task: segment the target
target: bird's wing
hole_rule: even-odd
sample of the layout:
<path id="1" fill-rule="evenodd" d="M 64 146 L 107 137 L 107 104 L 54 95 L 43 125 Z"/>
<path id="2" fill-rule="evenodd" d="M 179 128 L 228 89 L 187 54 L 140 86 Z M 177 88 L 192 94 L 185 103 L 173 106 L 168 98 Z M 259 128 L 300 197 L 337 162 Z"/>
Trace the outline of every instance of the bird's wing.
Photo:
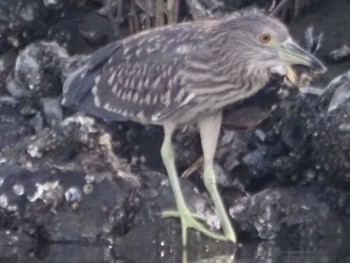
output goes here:
<path id="1" fill-rule="evenodd" d="M 98 50 L 86 61 L 85 65 L 80 68 L 69 75 L 65 81 L 63 87 L 63 104 L 68 107 L 72 107 L 79 104 L 91 90 L 92 86 L 91 80 L 97 75 L 99 70 L 117 50 L 121 48 L 121 46 L 118 42 L 117 44 L 113 43 L 103 48 Z"/>
<path id="2" fill-rule="evenodd" d="M 112 55 L 114 60 L 115 53 L 109 56 L 105 55 L 106 62 L 100 57 L 94 65 L 90 63 L 78 70 L 68 77 L 64 85 L 64 105 L 83 111 L 107 120 L 119 120 L 128 119 L 146 123 L 155 122 L 171 114 L 188 102 L 190 98 L 190 94 L 184 91 L 181 86 L 181 80 L 179 72 L 184 66 L 186 62 L 186 55 L 173 53 L 158 55 L 154 57 L 134 59 L 130 62 L 108 63 Z"/>
<path id="3" fill-rule="evenodd" d="M 193 37 L 193 30 L 185 31 L 178 26 L 170 29 L 162 29 L 160 33 L 155 30 L 149 33 L 140 34 L 109 45 L 99 50 L 87 61 L 86 65 L 79 69 L 68 77 L 64 84 L 63 104 L 89 113 L 108 120 L 116 120 L 129 119 L 144 122 L 149 122 L 161 119 L 171 114 L 190 101 L 194 97 L 182 87 L 183 71 L 190 56 L 194 56 L 200 50 L 209 50 L 201 48 L 205 36 L 201 33 L 200 37 Z"/>

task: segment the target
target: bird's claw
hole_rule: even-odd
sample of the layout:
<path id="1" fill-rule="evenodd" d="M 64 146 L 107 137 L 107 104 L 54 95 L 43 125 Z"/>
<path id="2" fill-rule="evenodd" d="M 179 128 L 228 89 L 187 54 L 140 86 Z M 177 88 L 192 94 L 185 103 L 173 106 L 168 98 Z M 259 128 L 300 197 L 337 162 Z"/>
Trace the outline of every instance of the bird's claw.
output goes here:
<path id="1" fill-rule="evenodd" d="M 187 242 L 187 229 L 190 228 L 195 229 L 201 232 L 205 235 L 209 237 L 214 239 L 226 241 L 230 239 L 229 238 L 223 235 L 210 230 L 201 223 L 200 221 L 206 222 L 207 221 L 205 217 L 195 214 L 191 213 L 186 208 L 185 210 L 179 211 L 174 211 L 174 210 L 162 212 L 162 217 L 179 217 L 181 221 L 182 233 L 183 246 L 186 246 Z"/>

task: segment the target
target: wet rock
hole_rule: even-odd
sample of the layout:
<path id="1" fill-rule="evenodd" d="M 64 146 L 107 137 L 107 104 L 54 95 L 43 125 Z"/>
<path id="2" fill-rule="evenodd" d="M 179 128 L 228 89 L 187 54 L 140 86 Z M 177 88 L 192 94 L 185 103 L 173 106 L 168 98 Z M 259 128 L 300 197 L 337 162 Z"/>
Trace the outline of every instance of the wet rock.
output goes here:
<path id="1" fill-rule="evenodd" d="M 70 62 L 71 61 L 65 49 L 61 47 L 55 42 L 47 43 L 49 42 L 36 42 L 28 46 L 20 52 L 16 60 L 16 63 L 14 71 L 8 80 L 8 90 L 11 95 L 16 98 L 31 97 L 29 98 L 38 97 L 55 97 L 61 94 L 61 88 L 66 69 Z"/>
<path id="2" fill-rule="evenodd" d="M 7 163 L 18 165 L 25 167 L 39 166 L 43 165 L 48 166 L 53 160 L 61 162 L 74 155 L 75 151 L 83 145 L 80 141 L 76 141 L 76 137 L 74 137 L 74 129 L 64 132 L 60 129 L 54 130 L 45 129 L 40 131 L 37 135 L 33 136 L 22 137 L 13 144 L 7 144 L 1 151 L 1 157 L 5 159 Z M 45 155 L 45 159 L 41 158 Z"/>
<path id="3" fill-rule="evenodd" d="M 2 182 L 0 187 L 2 214 L 2 225 L 11 223 L 23 232 L 46 240 L 57 241 L 84 241 L 95 242 L 99 239 L 105 239 L 109 236 L 125 233 L 129 214 L 132 209 L 133 201 L 130 197 L 134 188 L 121 180 L 97 180 L 92 191 L 88 195 L 83 192 L 86 174 L 82 171 L 67 171 L 55 169 L 44 169 L 32 171 L 0 165 Z"/>
<path id="4" fill-rule="evenodd" d="M 340 222 L 335 221 L 335 214 L 326 202 L 319 201 L 318 192 L 311 188 L 300 188 L 298 189 L 267 189 L 250 196 L 237 200 L 235 205 L 230 208 L 230 214 L 238 224 L 239 228 L 243 231 L 251 233 L 250 235 L 254 234 L 264 239 L 274 239 L 279 237 L 316 239 L 334 232 Z"/>
<path id="5" fill-rule="evenodd" d="M 116 40 L 119 36 L 110 20 L 105 16 L 103 16 L 94 11 L 90 12 L 72 12 L 65 16 L 52 26 L 48 32 L 48 39 L 55 41 L 67 49 L 69 54 L 79 54 L 90 53 L 113 40 Z"/>
<path id="6" fill-rule="evenodd" d="M 251 182 L 254 186 L 254 181 L 258 179 L 257 183 L 264 178 L 266 184 L 272 180 L 277 179 L 284 183 L 294 182 L 302 179 L 302 171 L 311 162 L 310 157 L 310 147 L 308 143 L 312 134 L 312 129 L 315 118 L 315 109 L 312 105 L 317 104 L 317 100 L 312 103 L 301 94 L 296 94 L 280 103 L 279 107 L 272 113 L 270 117 L 264 124 L 259 126 L 259 130 L 263 133 L 263 142 L 255 132 L 250 138 L 248 150 L 243 156 L 242 162 L 249 167 Z"/>
<path id="7" fill-rule="evenodd" d="M 69 52 L 76 53 L 91 51 L 115 37 L 114 28 L 109 18 L 101 15 L 97 12 L 100 6 L 103 6 L 104 2 L 92 1 L 72 1 L 50 0 L 32 0 L 28 1 L 16 0 L 5 0 L 0 3 L 0 33 L 2 37 L 0 44 L 0 53 L 3 53 L 14 47 L 18 48 L 26 41 L 35 39 L 38 40 L 45 38 L 49 40 L 54 40 L 66 47 Z"/>
<path id="8" fill-rule="evenodd" d="M 4 54 L 0 56 L 0 93 L 1 95 L 5 95 L 7 92 L 6 88 L 7 80 L 6 82 L 7 77 L 12 70 L 13 70 L 15 63 L 17 54 L 13 51 L 9 51 Z"/>
<path id="9" fill-rule="evenodd" d="M 141 164 L 145 164 L 149 167 L 158 171 L 165 171 L 162 161 L 160 153 L 161 146 L 163 142 L 163 129 L 159 126 L 148 126 L 146 127 L 136 123 L 128 122 L 116 122 L 107 125 L 108 130 L 111 134 L 114 142 L 115 140 L 114 150 L 122 155 L 129 160 L 131 164 L 136 167 Z M 176 155 L 176 163 L 179 170 L 182 171 L 192 164 L 200 155 L 200 151 L 201 147 L 199 137 L 194 127 L 187 127 L 187 129 L 180 130 L 175 133 L 173 137 L 173 145 Z"/>
<path id="10" fill-rule="evenodd" d="M 36 42 L 29 45 L 20 52 L 16 60 L 15 66 L 13 71 L 7 79 L 7 90 L 16 101 L 16 107 L 37 132 L 46 126 L 54 127 L 63 120 L 63 112 L 60 100 L 62 86 L 62 82 L 70 70 L 84 61 L 84 56 L 78 56 L 70 57 L 64 48 L 60 47 L 56 42 Z"/>
<path id="11" fill-rule="evenodd" d="M 163 221 L 160 217 L 162 212 L 176 209 L 174 195 L 170 187 L 167 177 L 163 174 L 160 182 L 158 186 L 153 186 L 149 185 L 143 192 L 143 201 L 136 215 L 135 214 L 134 224 L 147 226 L 150 222 L 159 221 L 159 224 L 166 224 L 172 221 Z M 191 182 L 187 180 L 181 180 L 183 192 L 190 210 L 197 214 L 202 216 L 207 219 L 207 223 L 212 229 L 220 229 L 220 221 L 217 215 L 213 211 L 207 200 Z M 154 175 L 155 174 L 150 172 L 148 176 Z M 172 218 L 177 221 L 180 222 L 177 218 Z"/>
<path id="12" fill-rule="evenodd" d="M 1 226 L 11 224 L 25 233 L 42 239 L 56 241 L 84 241 L 95 242 L 100 239 L 107 240 L 111 236 L 124 234 L 128 229 L 129 218 L 137 205 L 135 192 L 139 184 L 138 180 L 131 176 L 123 162 L 112 152 L 108 136 L 97 131 L 101 129 L 91 118 L 77 115 L 68 118 L 52 129 L 45 128 L 27 136 L 23 135 L 11 144 L 6 144 L 1 150 L 1 168 L 0 204 L 3 213 Z M 1 133 L 5 136 L 6 130 Z M 8 116 L 5 120 L 11 120 Z M 5 109 L 2 113 L 6 113 Z"/>
<path id="13" fill-rule="evenodd" d="M 348 71 L 333 79 L 328 85 L 324 92 L 323 96 L 322 101 L 328 103 L 328 112 L 330 112 L 336 109 L 344 103 L 350 98 L 350 71 Z M 328 102 L 328 97 L 329 95 L 331 99 Z"/>
<path id="14" fill-rule="evenodd" d="M 223 123 L 227 127 L 238 129 L 245 129 L 255 127 L 270 115 L 270 114 L 279 102 L 281 99 L 280 93 L 281 85 L 278 77 L 278 84 L 274 83 L 268 86 L 253 97 L 231 106 L 229 106 L 225 109 Z"/>
<path id="15" fill-rule="evenodd" d="M 58 9 L 62 8 L 63 6 L 63 1 L 59 0 L 43 0 L 44 5 L 49 8 Z"/>
<path id="16" fill-rule="evenodd" d="M 311 144 L 313 148 L 313 157 L 315 161 L 315 166 L 331 181 L 346 183 L 350 183 L 350 166 L 348 153 L 350 148 L 349 142 L 349 122 L 350 122 L 348 97 L 349 89 L 349 82 L 346 74 L 335 79 L 330 87 L 330 91 L 325 93 L 321 100 L 325 106 L 322 110 L 320 116 L 315 124 L 313 132 L 313 136 Z M 332 88 L 334 92 L 332 96 Z"/>
<path id="17" fill-rule="evenodd" d="M 0 131 L 1 129 L 0 138 L 0 143 L 1 149 L 13 143 L 17 142 L 20 138 L 34 134 L 33 133 L 33 129 L 28 123 L 26 119 L 21 115 L 19 111 L 16 107 L 16 101 L 4 101 L 0 103 Z"/>
<path id="18" fill-rule="evenodd" d="M 339 211 L 346 211 L 344 200 L 348 200 L 349 196 L 341 190 L 335 194 L 328 182 L 338 185 L 337 181 L 347 182 L 347 159 L 346 129 L 341 131 L 340 127 L 345 127 L 347 106 L 346 96 L 334 111 L 328 112 L 329 103 L 333 101 L 331 90 L 335 88 L 320 92 L 321 96 L 313 94 L 293 94 L 288 99 L 284 99 L 266 120 L 259 125 L 255 132 L 247 131 L 240 132 L 240 143 L 228 141 L 228 145 L 219 148 L 218 152 L 221 162 L 232 155 L 235 161 L 236 165 L 227 170 L 231 177 L 231 181 L 243 192 L 239 194 L 226 188 L 224 198 L 231 207 L 230 211 L 239 228 L 250 236 L 256 235 L 264 239 L 287 237 L 295 237 L 293 231 L 300 233 L 299 238 L 305 238 L 316 239 L 321 236 L 327 236 L 335 231 L 332 227 L 324 228 L 323 225 L 330 226 Z M 313 185 L 320 190 L 305 188 L 309 184 Z M 234 151 L 224 151 L 225 148 L 230 149 L 230 145 Z M 280 185 L 288 188 L 275 188 Z M 235 145 L 242 145 L 238 148 L 234 148 Z M 340 226 L 339 220 L 335 225 Z M 240 200 L 236 204 L 234 200 Z M 347 81 L 341 82 L 346 85 Z"/>
<path id="19" fill-rule="evenodd" d="M 57 126 L 63 119 L 63 111 L 61 103 L 61 97 L 56 97 L 58 98 L 42 98 L 41 101 L 43 112 L 46 118 L 45 118 L 51 128 L 52 127 Z"/>
<path id="20" fill-rule="evenodd" d="M 43 34 L 47 28 L 47 21 L 46 21 L 48 13 L 42 1 L 40 0 L 28 0 L 23 1 L 19 0 L 5 0 L 0 2 L 0 34 L 2 37 L 2 41 L 0 41 L 0 54 L 3 53 L 9 49 L 14 47 L 18 47 L 25 41 L 31 39 L 34 35 L 37 37 Z"/>
<path id="21" fill-rule="evenodd" d="M 201 148 L 201 144 L 198 132 L 194 127 L 187 127 L 187 129 L 181 130 L 174 134 L 173 143 L 174 151 L 177 152 L 176 157 L 176 162 L 177 168 L 181 171 L 185 169 L 191 165 L 200 155 Z"/>

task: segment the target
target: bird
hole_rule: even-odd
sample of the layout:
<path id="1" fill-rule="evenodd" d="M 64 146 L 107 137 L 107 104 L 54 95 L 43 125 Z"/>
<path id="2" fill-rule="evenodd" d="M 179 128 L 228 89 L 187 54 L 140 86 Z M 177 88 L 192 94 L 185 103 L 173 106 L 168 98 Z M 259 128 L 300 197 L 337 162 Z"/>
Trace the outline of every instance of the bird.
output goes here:
<path id="1" fill-rule="evenodd" d="M 271 73 L 280 72 L 288 72 L 290 65 L 301 65 L 321 71 L 327 70 L 323 63 L 300 46 L 291 36 L 286 26 L 279 20 L 256 8 L 244 9 L 222 17 L 177 23 L 146 30 L 111 43 L 95 51 L 82 66 L 71 73 L 64 82 L 63 89 L 62 104 L 66 107 L 92 115 L 107 122 L 116 121 L 131 121 L 147 125 L 163 125 L 164 137 L 160 152 L 175 199 L 176 210 L 163 211 L 163 217 L 179 217 L 181 224 L 182 246 L 187 247 L 187 229 L 194 229 L 213 239 L 237 242 L 236 234 L 229 217 L 217 186 L 214 165 L 214 158 L 222 121 L 222 112 L 225 107 L 239 102 L 252 96 L 264 88 L 269 81 Z M 186 125 L 197 125 L 200 135 L 204 161 L 203 170 L 203 181 L 221 222 L 221 231 L 214 231 L 205 225 L 206 219 L 190 210 L 183 195 L 175 163 L 175 154 L 172 145 L 173 132 Z"/>

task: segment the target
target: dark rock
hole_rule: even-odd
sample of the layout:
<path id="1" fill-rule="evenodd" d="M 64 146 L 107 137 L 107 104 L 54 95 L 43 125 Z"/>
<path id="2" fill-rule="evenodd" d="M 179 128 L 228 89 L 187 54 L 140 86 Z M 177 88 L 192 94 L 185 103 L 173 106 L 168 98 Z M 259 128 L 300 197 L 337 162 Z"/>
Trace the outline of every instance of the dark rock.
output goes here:
<path id="1" fill-rule="evenodd" d="M 255 127 L 260 123 L 267 118 L 276 106 L 281 99 L 280 95 L 278 94 L 282 84 L 278 83 L 279 84 L 272 84 L 263 89 L 259 93 L 252 97 L 234 105 L 230 106 L 225 109 L 223 123 L 227 127 L 238 129 L 245 129 Z"/>
<path id="2" fill-rule="evenodd" d="M 349 125 L 350 121 L 349 108 L 349 101 L 350 87 L 348 73 L 347 73 L 338 77 L 329 85 L 328 89 L 320 99 L 320 100 L 324 106 L 319 113 L 319 116 L 313 127 L 313 135 L 311 143 L 315 165 L 330 181 L 349 184 L 350 182 L 350 172 L 349 151 L 350 147 L 349 140 Z"/>
<path id="3" fill-rule="evenodd" d="M 230 213 L 241 230 L 264 239 L 271 239 L 286 238 L 290 239 L 297 238 L 316 239 L 333 233 L 340 226 L 340 222 L 335 220 L 336 216 L 329 206 L 326 202 L 320 202 L 318 196 L 322 194 L 311 188 L 300 188 L 298 189 L 267 189 L 253 195 L 236 200 L 235 205 L 230 208 Z"/>
<path id="4" fill-rule="evenodd" d="M 106 16 L 102 16 L 95 12 L 91 12 L 87 13 L 83 12 L 74 13 L 65 16 L 51 27 L 48 33 L 48 39 L 55 41 L 67 49 L 69 54 L 79 54 L 90 53 L 113 40 L 115 40 L 119 37 L 110 21 Z"/>
<path id="5" fill-rule="evenodd" d="M 4 101 L 0 103 L 0 131 L 1 129 L 0 138 L 0 145 L 2 149 L 9 145 L 16 142 L 21 138 L 27 136 L 32 135 L 33 131 L 32 127 L 28 124 L 26 119 L 22 116 L 18 110 L 15 105 L 16 101 Z"/>
<path id="6" fill-rule="evenodd" d="M 29 45 L 18 54 L 13 72 L 7 77 L 7 89 L 11 96 L 19 102 L 17 107 L 21 112 L 31 123 L 36 130 L 40 130 L 45 126 L 56 126 L 63 118 L 63 112 L 60 100 L 62 85 L 64 79 L 71 69 L 79 65 L 84 61 L 85 56 L 80 56 L 70 57 L 64 48 L 53 42 L 36 42 Z"/>
<path id="7" fill-rule="evenodd" d="M 16 61 L 15 69 L 8 81 L 8 90 L 12 96 L 16 98 L 31 97 L 55 97 L 61 94 L 61 88 L 64 75 L 65 63 L 69 63 L 69 57 L 65 49 L 54 43 L 38 42 L 27 46 L 24 50 L 22 50 L 19 54 Z"/>
<path id="8" fill-rule="evenodd" d="M 23 1 L 19 0 L 5 0 L 0 2 L 0 34 L 2 37 L 0 43 L 0 54 L 2 54 L 11 48 L 20 46 L 25 41 L 27 41 L 33 37 L 42 36 L 47 28 L 49 19 L 47 10 L 41 0 L 28 0 Z"/>
<path id="9" fill-rule="evenodd" d="M 13 167 L 8 167 L 1 165 L 0 205 L 2 210 L 2 224 L 11 224 L 27 234 L 46 240 L 57 241 L 84 241 L 95 242 L 100 239 L 106 240 L 109 236 L 126 233 L 129 213 L 134 202 L 129 198 L 133 191 L 133 187 L 119 179 L 108 178 L 100 180 L 97 173 L 96 178 L 91 184 L 86 182 L 86 173 L 82 171 L 67 171 L 55 169 L 44 169 L 33 172 Z M 86 184 L 90 185 L 90 191 L 86 191 Z"/>
<path id="10" fill-rule="evenodd" d="M 12 51 L 9 51 L 4 54 L 0 56 L 0 95 L 4 95 L 7 94 L 6 88 L 7 82 L 7 77 L 14 67 L 17 55 L 16 52 Z"/>
<path id="11" fill-rule="evenodd" d="M 43 112 L 50 127 L 53 127 L 58 125 L 63 119 L 63 112 L 61 102 L 61 97 L 56 97 L 58 98 L 42 98 L 41 101 Z"/>
<path id="12" fill-rule="evenodd" d="M 26 1 L 18 0 L 5 0 L 0 3 L 0 33 L 2 36 L 2 41 L 0 41 L 0 54 L 4 53 L 11 49 L 20 47 L 27 41 L 39 40 L 45 38 L 49 40 L 54 40 L 66 47 L 69 52 L 76 53 L 91 51 L 104 44 L 116 37 L 115 29 L 109 18 L 101 15 L 96 11 L 103 6 L 104 2 L 92 1 L 66 1 L 56 0 L 52 1 L 42 0 L 30 0 Z"/>
<path id="13" fill-rule="evenodd" d="M 153 186 L 151 183 L 144 187 L 144 191 L 142 192 L 143 200 L 137 213 L 134 220 L 134 225 L 142 225 L 146 226 L 150 223 L 158 220 L 160 224 L 166 224 L 170 222 L 166 220 L 164 221 L 159 219 L 163 211 L 171 210 L 175 210 L 176 207 L 173 193 L 170 187 L 169 182 L 166 176 L 162 174 L 162 180 L 156 180 L 157 176 L 159 179 L 159 174 L 147 172 L 148 181 L 153 182 Z M 187 201 L 189 208 L 195 213 L 207 219 L 207 223 L 211 228 L 216 229 L 220 228 L 220 223 L 219 219 L 212 209 L 207 200 L 191 182 L 187 180 L 182 180 L 182 185 L 183 193 Z M 173 219 L 180 223 L 178 217 Z"/>
<path id="14" fill-rule="evenodd" d="M 2 214 L 2 226 L 10 224 L 23 232 L 41 239 L 55 241 L 82 241 L 95 242 L 101 239 L 106 240 L 116 235 L 122 235 L 127 232 L 130 220 L 137 206 L 137 192 L 139 181 L 133 177 L 121 160 L 112 153 L 108 135 L 97 133 L 96 126 L 91 119 L 81 116 L 76 116 L 66 120 L 54 129 L 44 129 L 33 136 L 21 137 L 21 140 L 3 148 L 1 154 L 2 161 L 1 170 L 0 203 Z M 90 149 L 94 149 L 93 153 Z"/>

